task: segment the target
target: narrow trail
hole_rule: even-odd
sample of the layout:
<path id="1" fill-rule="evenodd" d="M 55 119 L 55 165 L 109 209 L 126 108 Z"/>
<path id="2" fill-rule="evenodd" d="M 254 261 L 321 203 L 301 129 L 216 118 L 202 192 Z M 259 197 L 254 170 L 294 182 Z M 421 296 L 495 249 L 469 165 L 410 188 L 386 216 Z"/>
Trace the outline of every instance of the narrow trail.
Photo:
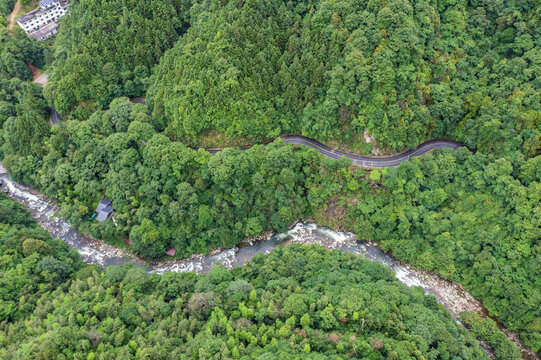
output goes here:
<path id="1" fill-rule="evenodd" d="M 37 82 L 35 81 L 40 77 L 41 73 L 41 69 L 37 68 L 37 67 L 30 63 L 25 61 L 26 64 L 32 74 L 33 82 Z"/>
<path id="2" fill-rule="evenodd" d="M 16 0 L 18 1 L 16 2 L 13 10 L 9 16 L 8 20 L 7 29 L 10 30 L 13 28 L 15 21 L 16 16 L 20 10 L 21 4 L 20 0 Z"/>

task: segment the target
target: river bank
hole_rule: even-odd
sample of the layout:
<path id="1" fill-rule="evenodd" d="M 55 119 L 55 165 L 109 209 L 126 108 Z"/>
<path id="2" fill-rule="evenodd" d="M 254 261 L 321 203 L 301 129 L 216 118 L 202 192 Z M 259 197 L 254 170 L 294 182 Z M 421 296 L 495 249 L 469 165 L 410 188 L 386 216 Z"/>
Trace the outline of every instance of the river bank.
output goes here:
<path id="1" fill-rule="evenodd" d="M 215 263 L 219 262 L 229 269 L 237 266 L 241 266 L 258 254 L 266 254 L 279 245 L 286 246 L 293 243 L 318 244 L 330 250 L 336 250 L 364 255 L 368 259 L 386 266 L 391 269 L 399 280 L 408 286 L 421 286 L 427 294 L 432 294 L 457 320 L 460 313 L 464 311 L 474 311 L 484 317 L 488 314 L 482 303 L 474 298 L 458 284 L 446 280 L 435 274 L 416 270 L 385 253 L 375 243 L 359 243 L 353 233 L 333 231 L 329 228 L 310 223 L 299 222 L 286 233 L 276 234 L 268 232 L 259 237 L 247 239 L 241 244 L 230 249 L 218 249 L 208 254 L 194 254 L 190 258 L 179 260 L 167 260 L 155 262 L 147 262 L 135 256 L 128 249 L 119 249 L 83 234 L 71 227 L 68 221 L 57 216 L 59 209 L 52 201 L 41 195 L 37 191 L 15 183 L 5 174 L 0 176 L 3 184 L 2 188 L 12 199 L 22 203 L 30 210 L 36 221 L 54 237 L 62 239 L 72 248 L 76 248 L 86 263 L 104 266 L 131 263 L 146 267 L 149 272 L 161 274 L 170 271 L 180 272 L 193 271 L 199 273 L 207 273 Z M 535 354 L 518 342 L 518 336 L 504 329 L 507 336 L 521 349 L 524 358 L 539 359 Z M 488 355 L 492 357 L 490 349 L 484 347 Z"/>

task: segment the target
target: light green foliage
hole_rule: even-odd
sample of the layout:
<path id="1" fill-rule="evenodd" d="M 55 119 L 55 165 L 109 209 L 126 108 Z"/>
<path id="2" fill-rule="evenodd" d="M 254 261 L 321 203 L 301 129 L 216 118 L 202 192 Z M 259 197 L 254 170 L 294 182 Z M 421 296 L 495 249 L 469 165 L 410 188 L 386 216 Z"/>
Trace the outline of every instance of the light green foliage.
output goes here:
<path id="1" fill-rule="evenodd" d="M 68 251 L 67 244 L 59 240 L 52 239 L 46 231 L 38 227 L 29 213 L 23 206 L 8 199 L 4 193 L 0 191 L 0 327 L 9 326 L 9 324 L 24 318 L 33 312 L 41 295 L 53 290 L 60 284 L 73 277 L 75 272 L 83 266 L 77 253 Z M 0 341 L 4 341 L 4 337 L 0 337 Z"/>
<path id="2" fill-rule="evenodd" d="M 308 297 L 303 294 L 293 294 L 288 297 L 284 303 L 284 306 L 287 310 L 288 314 L 299 317 L 303 316 L 308 310 L 307 302 L 309 301 Z"/>
<path id="3" fill-rule="evenodd" d="M 22 247 L 23 245 L 23 252 L 25 256 L 28 256 L 34 253 L 39 253 L 43 255 L 47 255 L 50 251 L 49 247 L 45 241 L 28 238 L 23 241 Z"/>
<path id="4" fill-rule="evenodd" d="M 184 274 L 146 275 L 144 271 L 131 265 L 108 267 L 104 277 L 98 267 L 84 267 L 72 278 L 36 301 L 39 294 L 27 293 L 28 300 L 34 304 L 22 318 L 0 323 L 0 330 L 7 334 L 1 338 L 0 357 L 4 359 L 58 358 L 67 353 L 77 359 L 131 358 L 204 359 L 216 357 L 239 359 L 312 359 L 314 354 L 318 359 L 359 358 L 436 358 L 487 359 L 474 337 L 452 319 L 442 306 L 434 306 L 435 298 L 424 295 L 422 289 L 410 289 L 394 278 L 388 269 L 351 254 L 328 251 L 318 246 L 293 245 L 287 248 L 277 248 L 267 255 L 258 255 L 248 265 L 229 271 L 220 266 L 207 275 Z M 286 315 L 292 287 L 297 295 L 311 300 L 318 305 L 308 310 L 301 320 L 304 325 L 308 316 L 314 317 L 313 327 L 300 328 L 295 316 Z M 261 302 L 263 309 L 274 300 L 277 313 L 249 316 L 257 310 L 253 305 L 236 299 L 238 293 L 230 290 L 247 284 L 255 288 L 255 302 Z M 352 318 L 352 312 L 343 305 L 352 291 L 362 297 L 361 317 L 367 320 L 361 333 L 359 321 Z M 327 310 L 342 315 L 349 321 L 322 326 L 322 317 Z M 219 280 L 215 292 L 200 292 L 195 288 L 207 278 L 213 283 Z M 288 275 L 290 264 L 306 263 L 305 271 Z M 376 336 L 385 346 L 381 347 L 368 345 Z M 178 287 L 174 295 L 171 289 L 176 283 Z M 10 308 L 2 305 L 2 312 Z"/>
<path id="5" fill-rule="evenodd" d="M 306 329 L 310 327 L 310 316 L 307 314 L 305 314 L 301 317 L 300 322 L 302 326 L 302 327 Z"/>
<path id="6" fill-rule="evenodd" d="M 461 314 L 460 318 L 471 330 L 477 337 L 487 342 L 494 350 L 494 354 L 497 359 L 504 359 L 517 360 L 522 358 L 521 354 L 516 345 L 507 338 L 500 330 L 495 322 L 489 318 L 481 318 L 476 312 L 465 312 Z"/>
<path id="7" fill-rule="evenodd" d="M 151 220 L 145 218 L 142 220 L 141 225 L 137 225 L 131 230 L 130 235 L 134 250 L 140 253 L 143 257 L 154 258 L 162 256 L 165 250 L 164 243 L 161 238 L 161 234 Z"/>
<path id="8" fill-rule="evenodd" d="M 371 171 L 369 176 L 372 181 L 379 181 L 381 177 L 381 172 L 379 170 L 375 169 Z"/>

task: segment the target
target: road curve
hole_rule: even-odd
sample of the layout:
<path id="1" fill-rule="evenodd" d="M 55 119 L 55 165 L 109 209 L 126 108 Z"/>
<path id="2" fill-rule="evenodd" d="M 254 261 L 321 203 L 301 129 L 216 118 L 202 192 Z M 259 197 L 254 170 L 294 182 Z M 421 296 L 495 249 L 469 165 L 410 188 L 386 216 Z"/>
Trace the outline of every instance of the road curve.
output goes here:
<path id="1" fill-rule="evenodd" d="M 299 135 L 286 135 L 282 137 L 286 144 L 299 145 L 306 146 L 315 150 L 325 156 L 336 160 L 345 157 L 351 159 L 353 164 L 363 167 L 370 168 L 382 168 L 392 166 L 397 166 L 404 161 L 408 160 L 413 157 L 420 156 L 434 150 L 443 148 L 456 149 L 463 146 L 461 143 L 447 139 L 436 139 L 430 140 L 420 145 L 415 149 L 390 157 L 370 157 L 347 153 L 332 149 L 322 144 L 315 140 Z M 213 155 L 223 150 L 222 148 L 204 149 Z M 252 147 L 252 146 L 242 148 L 243 151 Z"/>
<path id="2" fill-rule="evenodd" d="M 286 144 L 307 146 L 317 151 L 328 158 L 337 159 L 344 157 L 351 159 L 353 164 L 359 166 L 369 168 L 382 168 L 392 166 L 397 166 L 404 161 L 408 160 L 412 157 L 420 156 L 436 149 L 445 148 L 456 149 L 463 146 L 461 143 L 448 139 L 436 139 L 430 140 L 420 145 L 415 149 L 390 157 L 370 157 L 347 153 L 332 149 L 313 139 L 300 135 L 282 135 L 281 137 Z M 55 124 L 62 120 L 56 111 L 52 108 L 52 122 Z M 130 99 L 133 104 L 146 104 L 146 98 L 142 97 Z M 205 150 L 212 154 L 215 154 L 223 150 L 223 148 L 209 148 Z M 247 150 L 253 146 L 247 146 L 240 149 Z M 270 141 L 263 144 L 267 145 Z"/>

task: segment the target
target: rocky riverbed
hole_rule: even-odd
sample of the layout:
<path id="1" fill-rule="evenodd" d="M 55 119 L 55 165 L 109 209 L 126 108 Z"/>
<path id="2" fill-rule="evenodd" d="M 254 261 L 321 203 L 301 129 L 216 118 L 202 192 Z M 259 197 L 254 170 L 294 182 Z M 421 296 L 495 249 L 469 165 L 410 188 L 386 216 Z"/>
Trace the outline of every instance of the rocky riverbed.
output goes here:
<path id="1" fill-rule="evenodd" d="M 435 274 L 414 269 L 385 253 L 374 243 L 362 243 L 357 241 L 354 234 L 346 232 L 336 232 L 328 228 L 311 223 L 299 222 L 286 233 L 274 234 L 268 232 L 258 237 L 247 239 L 240 245 L 229 249 L 218 249 L 208 254 L 195 254 L 186 259 L 165 260 L 156 262 L 147 262 L 133 255 L 128 249 L 119 249 L 83 234 L 71 227 L 68 221 L 58 216 L 58 207 L 51 201 L 36 191 L 15 183 L 6 175 L 0 172 L 1 187 L 11 198 L 26 205 L 38 223 L 55 237 L 66 241 L 71 248 L 76 248 L 85 262 L 104 266 L 131 263 L 146 267 L 149 272 L 159 274 L 170 271 L 180 272 L 191 271 L 202 273 L 208 272 L 214 264 L 218 262 L 229 268 L 241 266 L 258 254 L 266 254 L 279 245 L 286 246 L 293 243 L 318 244 L 330 250 L 338 250 L 363 255 L 368 259 L 390 268 L 398 279 L 408 286 L 421 286 L 426 293 L 434 295 L 438 301 L 446 307 L 457 320 L 462 311 L 474 311 L 485 317 L 487 312 L 482 303 L 474 298 L 458 284 L 446 280 Z M 507 336 L 519 346 L 525 358 L 540 359 L 537 355 L 520 344 L 516 335 L 504 329 Z M 490 349 L 485 347 L 487 354 L 493 357 Z"/>

